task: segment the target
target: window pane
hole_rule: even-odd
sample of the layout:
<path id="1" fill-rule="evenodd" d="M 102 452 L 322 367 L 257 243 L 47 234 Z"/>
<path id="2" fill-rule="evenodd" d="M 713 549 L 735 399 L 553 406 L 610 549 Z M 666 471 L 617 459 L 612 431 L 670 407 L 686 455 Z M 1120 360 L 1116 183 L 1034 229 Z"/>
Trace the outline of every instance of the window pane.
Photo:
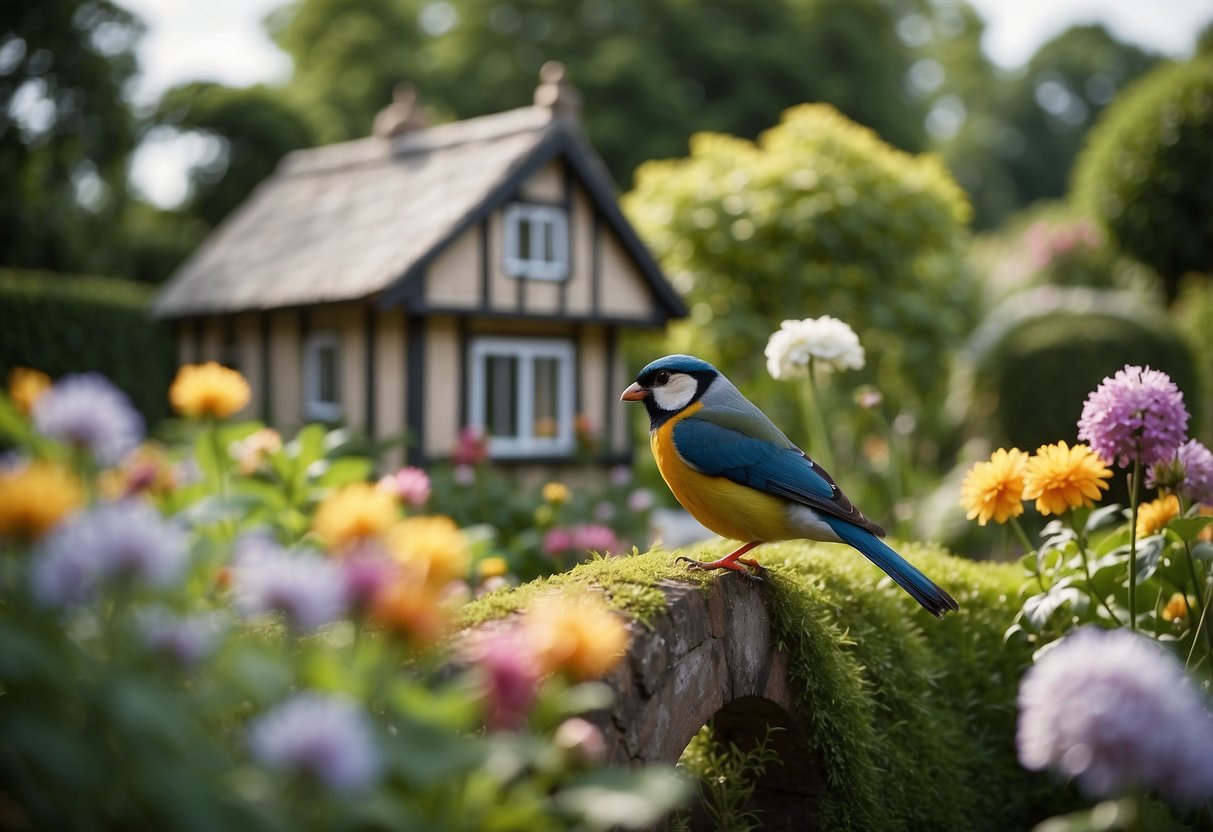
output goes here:
<path id="1" fill-rule="evenodd" d="M 534 366 L 534 415 L 535 419 L 534 432 L 535 437 L 550 438 L 558 435 L 558 409 L 559 361 L 554 358 L 536 358 Z"/>
<path id="2" fill-rule="evenodd" d="M 322 346 L 317 351 L 317 374 L 318 378 L 317 391 L 317 401 L 336 404 L 339 400 L 337 388 L 337 350 L 331 346 Z"/>
<path id="3" fill-rule="evenodd" d="M 556 262 L 555 241 L 555 223 L 551 221 L 547 221 L 542 224 L 543 245 L 542 254 L 542 258 L 545 262 L 552 263 Z"/>
<path id="4" fill-rule="evenodd" d="M 485 415 L 486 427 L 490 436 L 503 437 L 514 437 L 518 435 L 516 396 L 518 381 L 518 359 L 510 356 L 486 356 L 486 389 L 485 393 L 486 409 Z"/>
<path id="5" fill-rule="evenodd" d="M 520 260 L 526 261 L 532 259 L 532 242 L 531 238 L 532 230 L 532 221 L 528 218 L 524 216 L 520 216 L 518 220 L 518 250 L 517 255 Z"/>

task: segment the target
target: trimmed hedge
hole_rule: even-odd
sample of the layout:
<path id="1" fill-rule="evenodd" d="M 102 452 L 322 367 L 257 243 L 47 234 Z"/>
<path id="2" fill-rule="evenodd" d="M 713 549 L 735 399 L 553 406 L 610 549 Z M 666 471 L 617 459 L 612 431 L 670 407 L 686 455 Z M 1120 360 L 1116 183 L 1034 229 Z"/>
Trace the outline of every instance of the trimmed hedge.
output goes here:
<path id="1" fill-rule="evenodd" d="M 146 311 L 154 287 L 116 279 L 45 272 L 0 270 L 0 383 L 14 366 L 34 367 L 56 377 L 73 372 L 100 371 L 128 395 L 151 426 L 169 414 L 165 392 L 171 380 L 175 364 L 170 329 L 151 320 Z"/>
<path id="2" fill-rule="evenodd" d="M 852 830 L 1031 828 L 1036 821 L 1080 805 L 1073 792 L 1044 775 L 1029 772 L 1018 766 L 1014 746 L 1018 681 L 1032 659 L 1028 644 L 1003 639 L 1018 608 L 1023 575 L 1018 566 L 968 561 L 920 545 L 900 544 L 902 551 L 956 597 L 962 611 L 936 622 L 860 556 L 841 547 L 796 541 L 762 546 L 761 557 L 772 584 L 772 625 L 776 641 L 790 655 L 789 676 L 799 703 L 810 719 L 808 743 L 825 765 L 827 788 L 820 801 L 819 827 Z M 640 556 L 595 560 L 568 572 L 484 597 L 462 610 L 463 623 L 470 626 L 523 607 L 538 595 L 578 585 L 600 586 L 613 606 L 646 622 L 661 609 L 664 597 L 657 583 L 671 579 L 704 583 L 721 578 L 690 573 L 668 552 L 654 551 Z M 729 544 L 722 542 L 694 551 L 697 557 L 710 556 Z"/>

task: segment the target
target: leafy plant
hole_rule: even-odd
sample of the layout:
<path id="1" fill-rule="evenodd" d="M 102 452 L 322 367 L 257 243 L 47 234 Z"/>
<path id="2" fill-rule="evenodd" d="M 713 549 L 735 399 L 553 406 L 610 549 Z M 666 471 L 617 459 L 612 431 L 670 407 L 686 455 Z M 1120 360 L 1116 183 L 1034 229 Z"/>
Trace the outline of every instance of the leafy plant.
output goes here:
<path id="1" fill-rule="evenodd" d="M 730 741 L 726 746 L 712 737 L 712 724 L 708 723 L 691 741 L 679 762 L 680 766 L 693 775 L 696 793 L 700 807 L 718 832 L 751 832 L 762 827 L 759 811 L 748 807 L 759 780 L 771 765 L 781 763 L 771 744 L 772 733 L 781 729 L 769 726 L 766 733 L 750 750 L 743 750 Z M 678 822 L 685 822 L 685 817 L 680 813 Z"/>

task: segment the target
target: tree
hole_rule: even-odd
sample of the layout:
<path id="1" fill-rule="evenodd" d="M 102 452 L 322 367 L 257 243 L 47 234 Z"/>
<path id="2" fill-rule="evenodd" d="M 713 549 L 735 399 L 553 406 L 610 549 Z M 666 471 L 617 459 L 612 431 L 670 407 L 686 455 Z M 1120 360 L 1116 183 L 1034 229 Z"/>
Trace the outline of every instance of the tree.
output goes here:
<path id="1" fill-rule="evenodd" d="M 120 213 L 126 198 L 126 162 L 135 140 L 133 120 L 123 98 L 123 89 L 137 70 L 134 49 L 143 29 L 133 16 L 108 0 L 14 0 L 3 5 L 0 17 L 0 85 L 0 191 L 6 196 L 0 203 L 0 265 L 88 271 L 110 265 L 103 251 L 107 225 Z"/>
<path id="2" fill-rule="evenodd" d="M 786 106 L 805 101 L 828 101 L 902 148 L 922 147 L 921 106 L 904 94 L 904 79 L 912 55 L 896 34 L 891 0 L 668 0 L 568 3 L 563 0 L 448 0 L 303 0 L 270 18 L 271 34 L 294 59 L 295 73 L 288 90 L 312 118 L 321 142 L 367 135 L 375 112 L 388 102 L 393 85 L 402 80 L 414 81 L 436 119 L 474 116 L 529 102 L 540 64 L 549 59 L 563 60 L 587 103 L 585 117 L 588 133 L 619 181 L 627 182 L 639 162 L 685 153 L 687 137 L 696 130 L 718 130 L 752 138 Z"/>
<path id="3" fill-rule="evenodd" d="M 1075 168 L 1073 196 L 1079 206 L 1105 225 L 1124 251 L 1153 266 L 1165 280 L 1169 298 L 1175 296 L 1180 278 L 1187 272 L 1208 272 L 1213 262 L 1213 126 L 1213 57 L 1200 55 L 1190 61 L 1163 65 L 1142 79 L 1113 104 L 1093 130 Z"/>

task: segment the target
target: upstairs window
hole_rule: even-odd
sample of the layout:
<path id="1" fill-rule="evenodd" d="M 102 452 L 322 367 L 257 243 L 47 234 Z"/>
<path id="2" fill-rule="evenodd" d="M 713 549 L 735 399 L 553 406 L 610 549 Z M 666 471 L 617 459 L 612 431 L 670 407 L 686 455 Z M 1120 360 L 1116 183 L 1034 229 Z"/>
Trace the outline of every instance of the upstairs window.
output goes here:
<path id="1" fill-rule="evenodd" d="M 560 207 L 521 203 L 514 203 L 507 206 L 504 213 L 505 272 L 514 277 L 559 281 L 568 277 L 568 231 L 566 214 Z"/>
<path id="2" fill-rule="evenodd" d="M 340 341 L 337 331 L 316 331 L 307 336 L 304 347 L 304 418 L 309 421 L 338 422 L 342 416 L 340 366 L 341 368 Z"/>
<path id="3" fill-rule="evenodd" d="M 514 457 L 564 455 L 572 452 L 574 445 L 574 406 L 573 345 L 563 340 L 482 337 L 471 341 L 469 361 L 469 414 L 471 423 L 483 427 L 489 442 L 489 453 L 495 457 Z"/>

